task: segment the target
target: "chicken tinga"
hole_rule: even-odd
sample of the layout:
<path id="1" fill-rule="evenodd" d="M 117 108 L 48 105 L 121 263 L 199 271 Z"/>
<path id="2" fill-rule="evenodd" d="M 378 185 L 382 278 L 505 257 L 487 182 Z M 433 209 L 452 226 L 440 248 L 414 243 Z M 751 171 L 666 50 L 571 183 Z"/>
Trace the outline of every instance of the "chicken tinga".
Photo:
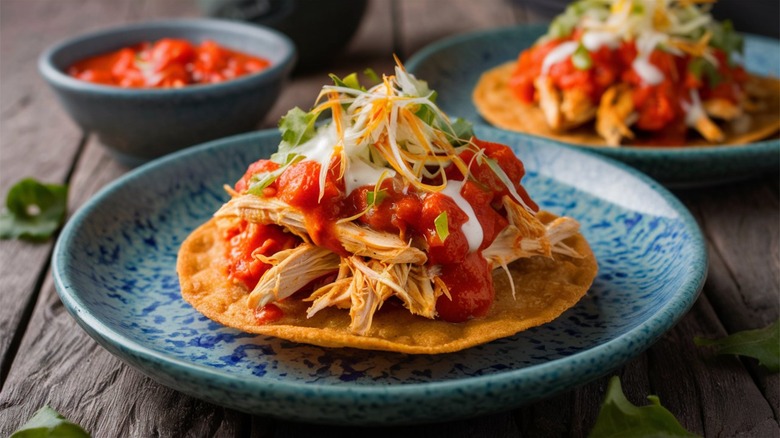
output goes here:
<path id="1" fill-rule="evenodd" d="M 751 75 L 739 63 L 743 48 L 743 37 L 736 33 L 729 22 L 718 22 L 708 13 L 709 0 L 579 0 L 571 5 L 551 23 L 547 32 L 531 47 L 521 52 L 516 61 L 510 61 L 484 73 L 474 90 L 473 99 L 480 114 L 491 123 L 502 128 L 544 136 L 574 143 L 611 146 L 630 145 L 670 146 L 747 143 L 768 137 L 780 130 L 780 83 L 777 79 Z"/>
<path id="2" fill-rule="evenodd" d="M 596 261 L 575 220 L 540 211 L 520 183 L 525 173 L 523 164 L 509 147 L 475 138 L 467 121 L 449 119 L 434 103 L 437 94 L 399 65 L 367 90 L 353 74 L 343 79 L 333 76 L 334 85 L 324 86 L 311 111 L 292 109 L 280 120 L 281 142 L 276 153 L 250 165 L 241 179 L 227 190 L 231 198 L 208 221 L 189 236 L 180 249 L 177 268 L 184 298 L 204 315 L 229 327 L 309 344 L 431 354 L 454 351 L 501 338 L 550 321 L 575 304 L 588 291 L 597 271 Z M 331 119 L 316 123 L 327 112 Z"/>

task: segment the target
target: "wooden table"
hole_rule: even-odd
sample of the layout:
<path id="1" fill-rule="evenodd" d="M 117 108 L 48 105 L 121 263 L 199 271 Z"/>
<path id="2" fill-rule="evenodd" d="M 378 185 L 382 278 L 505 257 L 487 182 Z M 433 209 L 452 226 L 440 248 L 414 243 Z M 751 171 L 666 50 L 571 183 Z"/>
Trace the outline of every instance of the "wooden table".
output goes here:
<path id="1" fill-rule="evenodd" d="M 49 261 L 54 243 L 36 244 L 4 240 L 0 244 L 0 436 L 7 436 L 46 403 L 99 437 L 194 436 L 252 436 L 256 437 L 321 436 L 585 436 L 594 424 L 609 376 L 540 402 L 502 413 L 447 423 L 377 429 L 309 425 L 249 415 L 209 404 L 163 387 L 113 357 L 90 338 L 64 309 L 53 287 Z M 676 192 L 700 223 L 709 246 L 710 268 L 704 291 L 689 314 L 651 348 L 610 375 L 620 375 L 628 398 L 636 404 L 647 404 L 646 395 L 655 394 L 689 431 L 706 436 L 780 436 L 780 381 L 751 360 L 728 356 L 715 357 L 692 344 L 694 336 L 719 337 L 742 330 L 764 327 L 778 318 L 780 273 L 778 255 L 780 219 L 778 174 L 721 186 Z M 200 16 L 195 0 L 114 0 L 1 0 L 0 5 L 0 105 L 0 191 L 4 195 L 14 182 L 28 175 L 47 182 L 70 184 L 70 213 L 86 202 L 97 190 L 128 171 L 114 161 L 91 134 L 79 130 L 61 108 L 36 71 L 36 58 L 45 47 L 65 37 L 106 26 L 161 17 Z M 293 106 L 308 107 L 330 71 L 340 75 L 370 67 L 379 72 L 390 72 L 393 52 L 405 59 L 423 46 L 450 35 L 535 20 L 533 11 L 514 1 L 375 0 L 370 3 L 364 21 L 347 50 L 333 64 L 318 71 L 296 74 L 261 128 L 274 127 L 279 117 Z"/>

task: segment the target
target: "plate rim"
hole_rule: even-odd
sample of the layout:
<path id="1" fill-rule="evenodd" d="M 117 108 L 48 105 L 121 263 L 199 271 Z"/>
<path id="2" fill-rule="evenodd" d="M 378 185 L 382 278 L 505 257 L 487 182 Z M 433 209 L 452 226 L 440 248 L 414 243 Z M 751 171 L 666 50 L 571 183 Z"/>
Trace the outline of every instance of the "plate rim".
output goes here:
<path id="1" fill-rule="evenodd" d="M 67 257 L 67 248 L 75 238 L 79 228 L 106 198 L 116 191 L 142 177 L 148 172 L 174 165 L 177 160 L 252 139 L 279 135 L 277 129 L 267 129 L 219 139 L 186 149 L 152 161 L 132 170 L 106 185 L 74 212 L 59 235 L 52 256 L 52 273 L 57 293 L 70 314 L 89 335 L 121 361 L 128 361 L 102 343 L 107 342 L 117 349 L 132 353 L 146 361 L 169 367 L 185 369 L 199 379 L 206 378 L 213 382 L 234 383 L 263 390 L 278 396 L 314 391 L 318 397 L 333 400 L 359 395 L 368 397 L 392 395 L 403 396 L 413 395 L 421 401 L 447 398 L 455 391 L 470 391 L 484 389 L 487 385 L 521 383 L 535 380 L 553 370 L 562 378 L 577 380 L 579 385 L 598 377 L 593 375 L 583 381 L 576 378 L 584 373 L 578 370 L 577 363 L 592 358 L 606 358 L 610 352 L 624 350 L 629 345 L 640 345 L 636 352 L 600 372 L 603 375 L 622 365 L 651 346 L 686 314 L 697 300 L 706 280 L 709 261 L 704 237 L 696 221 L 686 207 L 670 192 L 651 178 L 616 160 L 586 151 L 576 150 L 557 145 L 568 153 L 585 154 L 619 168 L 660 194 L 663 199 L 676 212 L 691 237 L 689 244 L 701 270 L 692 273 L 690 278 L 674 293 L 674 300 L 668 301 L 651 316 L 629 331 L 609 341 L 562 358 L 493 374 L 461 377 L 443 381 L 388 384 L 339 384 L 315 382 L 311 383 L 279 380 L 247 379 L 243 376 L 227 373 L 215 368 L 170 356 L 124 336 L 92 313 L 69 281 L 67 272 L 63 272 Z M 134 368 L 148 375 L 146 371 L 130 363 Z M 488 130 L 498 130 L 485 125 Z"/>

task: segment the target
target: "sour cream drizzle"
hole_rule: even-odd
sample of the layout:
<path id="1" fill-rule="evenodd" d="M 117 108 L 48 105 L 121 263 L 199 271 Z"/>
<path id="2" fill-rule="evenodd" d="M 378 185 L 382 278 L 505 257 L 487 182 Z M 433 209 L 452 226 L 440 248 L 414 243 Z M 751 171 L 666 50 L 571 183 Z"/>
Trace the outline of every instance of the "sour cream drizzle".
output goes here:
<path id="1" fill-rule="evenodd" d="M 375 185 L 384 174 L 387 177 L 392 177 L 397 174 L 394 170 L 383 167 L 376 167 L 357 157 L 350 157 L 348 165 L 344 177 L 346 193 L 350 193 L 357 188 L 366 185 Z"/>
<path id="2" fill-rule="evenodd" d="M 690 10 L 687 16 L 678 16 L 668 11 L 670 0 L 640 0 L 630 1 L 616 0 L 612 5 L 610 13 L 606 16 L 600 18 L 595 15 L 584 15 L 579 25 L 582 31 L 580 42 L 590 52 L 594 52 L 605 46 L 613 49 L 617 48 L 622 40 L 636 40 L 637 55 L 631 67 L 646 85 L 657 85 L 665 79 L 663 72 L 650 62 L 650 55 L 661 45 L 669 42 L 671 35 L 681 35 L 689 33 L 708 24 L 711 20 L 711 16 L 707 14 L 692 16 Z M 575 53 L 579 42 L 568 41 L 559 45 L 547 54 L 542 64 L 542 74 L 547 74 L 552 66 L 568 59 Z M 682 55 L 675 47 L 667 44 L 663 48 L 673 54 Z M 633 7 L 645 12 L 637 13 L 632 12 Z M 705 54 L 709 61 L 714 61 L 713 57 Z"/>
<path id="3" fill-rule="evenodd" d="M 461 230 L 463 231 L 469 245 L 470 252 L 476 251 L 482 243 L 484 234 L 482 227 L 472 207 L 461 194 L 462 182 L 454 181 L 450 181 L 441 192 L 443 194 L 451 198 L 462 211 L 467 215 L 468 219 L 462 226 Z"/>
<path id="4" fill-rule="evenodd" d="M 568 41 L 559 45 L 549 52 L 544 59 L 542 65 L 542 74 L 547 74 L 551 66 L 570 58 L 577 48 L 579 43 L 575 41 Z"/>

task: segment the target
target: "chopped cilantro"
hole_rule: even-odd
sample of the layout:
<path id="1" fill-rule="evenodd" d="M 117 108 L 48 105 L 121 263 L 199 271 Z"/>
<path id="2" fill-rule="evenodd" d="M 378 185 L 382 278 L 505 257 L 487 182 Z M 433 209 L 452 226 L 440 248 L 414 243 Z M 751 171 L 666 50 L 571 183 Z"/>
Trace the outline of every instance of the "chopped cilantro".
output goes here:
<path id="1" fill-rule="evenodd" d="M 382 189 L 377 191 L 366 191 L 366 201 L 369 206 L 374 206 L 379 204 L 385 199 L 387 195 L 386 191 Z"/>
<path id="2" fill-rule="evenodd" d="M 726 53 L 729 63 L 733 64 L 735 60 L 733 55 L 743 53 L 744 47 L 744 37 L 735 30 L 731 21 L 729 20 L 725 20 L 720 23 L 713 26 L 712 29 L 713 34 L 710 43 L 713 46 L 722 50 Z"/>
<path id="3" fill-rule="evenodd" d="M 575 51 L 572 55 L 572 62 L 575 67 L 580 70 L 587 70 L 592 67 L 593 63 L 591 56 L 589 52 L 581 42 Z"/>
<path id="4" fill-rule="evenodd" d="M 723 78 L 715 65 L 701 57 L 696 57 L 688 65 L 688 69 L 697 80 L 704 81 L 711 87 L 715 87 L 722 82 Z"/>
<path id="5" fill-rule="evenodd" d="M 442 211 L 434 220 L 434 223 L 437 234 L 441 241 L 444 242 L 449 235 L 448 218 L 446 211 Z"/>

